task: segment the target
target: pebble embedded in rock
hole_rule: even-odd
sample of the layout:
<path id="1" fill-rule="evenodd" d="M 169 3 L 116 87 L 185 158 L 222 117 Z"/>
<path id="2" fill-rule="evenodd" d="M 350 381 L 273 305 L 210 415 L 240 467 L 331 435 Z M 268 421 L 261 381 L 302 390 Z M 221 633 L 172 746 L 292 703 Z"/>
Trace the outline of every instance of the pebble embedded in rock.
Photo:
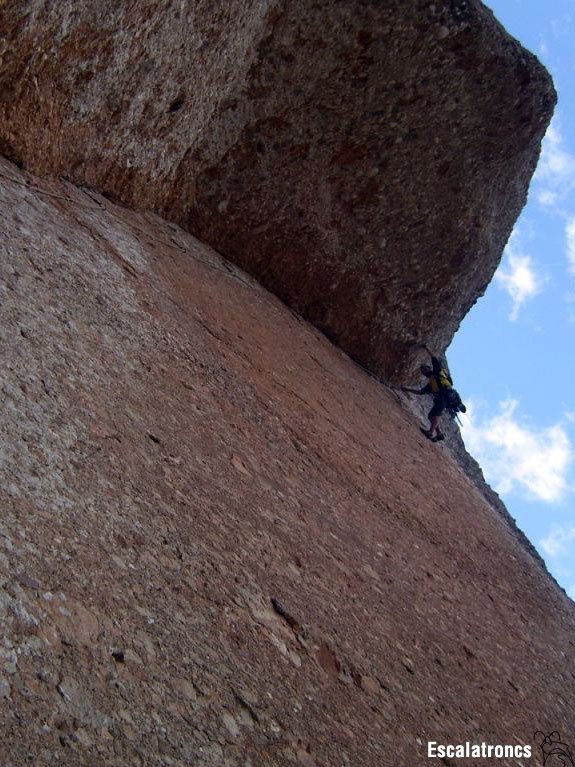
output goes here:
<path id="1" fill-rule="evenodd" d="M 237 738 L 241 733 L 240 729 L 233 715 L 227 711 L 224 711 L 221 718 L 225 727 L 228 732 L 233 738 Z"/>

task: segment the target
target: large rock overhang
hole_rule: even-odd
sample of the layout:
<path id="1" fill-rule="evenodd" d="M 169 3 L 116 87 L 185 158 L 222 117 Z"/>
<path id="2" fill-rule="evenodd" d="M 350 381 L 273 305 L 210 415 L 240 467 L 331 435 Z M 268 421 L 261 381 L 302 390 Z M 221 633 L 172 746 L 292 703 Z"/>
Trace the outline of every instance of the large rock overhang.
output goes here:
<path id="1" fill-rule="evenodd" d="M 128 3 L 85 0 L 47 4 L 10 0 L 2 5 L 0 151 L 38 175 L 56 174 L 93 187 L 130 206 L 152 209 L 180 224 L 250 272 L 370 370 L 392 380 L 400 380 L 416 361 L 419 340 L 444 349 L 464 316 L 489 283 L 525 197 L 556 99 L 551 79 L 539 62 L 510 37 L 479 0 L 348 0 L 226 0 Z"/>

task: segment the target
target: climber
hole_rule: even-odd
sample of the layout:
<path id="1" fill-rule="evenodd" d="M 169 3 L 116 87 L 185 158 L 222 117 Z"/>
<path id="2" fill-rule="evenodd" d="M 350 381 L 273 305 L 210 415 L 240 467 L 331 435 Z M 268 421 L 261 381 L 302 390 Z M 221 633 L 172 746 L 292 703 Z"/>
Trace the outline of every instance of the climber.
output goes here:
<path id="1" fill-rule="evenodd" d="M 433 406 L 429 412 L 428 417 L 430 424 L 429 429 L 421 428 L 422 433 L 431 441 L 436 442 L 444 440 L 445 436 L 440 428 L 439 423 L 442 414 L 447 408 L 454 416 L 458 411 L 465 412 L 465 408 L 459 396 L 453 388 L 453 382 L 447 370 L 443 368 L 439 359 L 432 354 L 428 347 L 424 344 L 422 346 L 431 358 L 432 365 L 425 364 L 420 367 L 420 372 L 428 378 L 427 384 L 420 389 L 413 389 L 405 387 L 400 387 L 402 391 L 420 395 L 431 394 L 433 398 Z"/>

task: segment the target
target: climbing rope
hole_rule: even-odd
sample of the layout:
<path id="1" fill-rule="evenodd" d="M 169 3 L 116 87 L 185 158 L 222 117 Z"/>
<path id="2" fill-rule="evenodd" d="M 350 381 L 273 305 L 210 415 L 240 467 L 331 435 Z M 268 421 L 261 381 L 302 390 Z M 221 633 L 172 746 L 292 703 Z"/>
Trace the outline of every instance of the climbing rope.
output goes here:
<path id="1" fill-rule="evenodd" d="M 97 210 L 98 208 L 91 206 L 87 206 L 74 200 L 70 197 L 66 195 L 61 195 L 43 190 L 31 183 L 26 181 L 22 181 L 19 179 L 7 175 L 0 170 L 0 177 L 42 195 L 64 200 L 77 205 L 81 207 L 93 210 Z"/>

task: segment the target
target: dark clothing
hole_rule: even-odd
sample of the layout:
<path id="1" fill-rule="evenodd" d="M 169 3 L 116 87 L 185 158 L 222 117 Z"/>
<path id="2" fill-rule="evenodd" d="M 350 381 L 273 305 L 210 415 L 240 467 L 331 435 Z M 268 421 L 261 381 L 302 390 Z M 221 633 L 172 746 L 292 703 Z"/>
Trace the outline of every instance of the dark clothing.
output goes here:
<path id="1" fill-rule="evenodd" d="M 437 357 L 432 356 L 432 366 L 433 372 L 427 383 L 419 392 L 421 394 L 432 394 L 434 401 L 433 406 L 428 415 L 429 420 L 436 416 L 440 416 L 446 408 L 448 403 L 448 395 L 445 389 L 442 388 L 439 381 L 439 375 L 442 369 L 442 365 Z"/>
<path id="2" fill-rule="evenodd" d="M 441 364 L 438 358 L 434 356 L 432 356 L 432 367 L 434 376 L 438 377 L 440 372 L 442 368 Z"/>
<path id="3" fill-rule="evenodd" d="M 429 420 L 436 416 L 440 416 L 446 408 L 448 403 L 447 393 L 444 391 L 440 391 L 434 395 L 434 403 L 432 409 L 429 411 L 428 416 Z"/>

